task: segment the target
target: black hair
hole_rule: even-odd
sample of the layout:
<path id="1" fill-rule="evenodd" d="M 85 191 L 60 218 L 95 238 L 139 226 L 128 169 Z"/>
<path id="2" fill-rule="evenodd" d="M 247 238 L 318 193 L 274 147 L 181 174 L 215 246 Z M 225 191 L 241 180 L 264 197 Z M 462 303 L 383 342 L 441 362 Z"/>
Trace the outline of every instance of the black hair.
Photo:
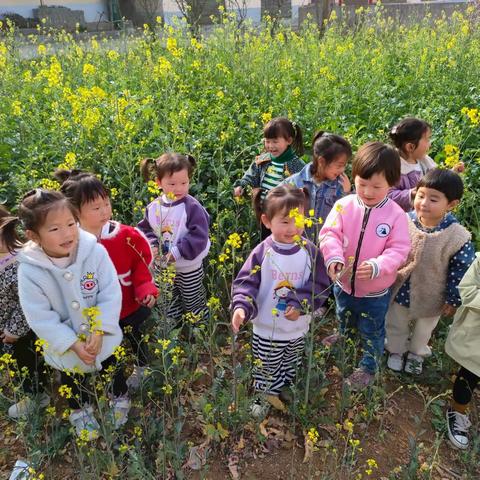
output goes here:
<path id="1" fill-rule="evenodd" d="M 292 210 L 296 208 L 302 208 L 306 211 L 309 205 L 309 197 L 306 189 L 301 189 L 292 185 L 284 185 L 278 186 L 268 191 L 266 196 L 262 201 L 262 193 L 260 188 L 253 194 L 253 205 L 256 215 L 259 220 L 262 214 L 265 214 L 270 221 L 277 213 L 281 212 L 287 214 Z"/>
<path id="2" fill-rule="evenodd" d="M 20 222 L 19 218 L 11 215 L 7 209 L 2 205 L 0 205 L 0 232 L 1 240 L 3 244 L 7 249 L 11 253 L 22 246 L 23 242 L 17 231 L 17 227 Z"/>
<path id="3" fill-rule="evenodd" d="M 140 166 L 141 174 L 146 182 L 157 179 L 160 180 L 166 175 L 171 175 L 182 170 L 186 169 L 190 179 L 197 162 L 194 157 L 188 154 L 166 153 L 156 159 L 152 158 L 146 158 L 140 161 Z"/>
<path id="4" fill-rule="evenodd" d="M 312 173 L 313 175 L 317 174 L 319 165 L 319 159 L 322 157 L 327 165 L 331 163 L 341 155 L 346 155 L 348 161 L 352 155 L 352 149 L 350 143 L 342 137 L 338 135 L 328 133 L 323 131 L 319 131 L 314 135 L 312 143 L 313 156 L 312 167 Z"/>
<path id="5" fill-rule="evenodd" d="M 287 140 L 292 139 L 292 149 L 300 156 L 304 154 L 303 136 L 300 127 L 295 123 L 284 117 L 277 117 L 272 119 L 264 126 L 263 135 L 265 139 L 272 139 L 281 137 Z"/>
<path id="6" fill-rule="evenodd" d="M 89 172 L 85 172 L 81 170 L 56 170 L 54 174 L 55 178 L 61 182 L 61 191 L 68 199 L 75 208 L 80 211 L 82 205 L 95 200 L 99 197 L 103 199 L 109 198 L 109 190 L 101 181 L 97 176 Z"/>
<path id="7" fill-rule="evenodd" d="M 381 142 L 369 142 L 360 147 L 353 160 L 352 169 L 352 175 L 354 179 L 358 176 L 363 179 L 369 179 L 375 174 L 383 173 L 389 186 L 393 187 L 399 182 L 401 175 L 401 168 L 400 157 L 396 149 Z"/>
<path id="8" fill-rule="evenodd" d="M 417 185 L 417 190 L 422 187 L 436 190 L 444 194 L 450 203 L 455 200 L 461 200 L 464 192 L 464 186 L 461 177 L 455 172 L 449 169 L 442 169 L 436 168 L 427 172 L 420 180 Z"/>
<path id="9" fill-rule="evenodd" d="M 394 126 L 389 133 L 390 138 L 395 147 L 404 152 L 404 147 L 406 143 L 411 143 L 417 147 L 421 139 L 426 132 L 431 130 L 431 125 L 424 120 L 412 117 L 407 117 Z"/>

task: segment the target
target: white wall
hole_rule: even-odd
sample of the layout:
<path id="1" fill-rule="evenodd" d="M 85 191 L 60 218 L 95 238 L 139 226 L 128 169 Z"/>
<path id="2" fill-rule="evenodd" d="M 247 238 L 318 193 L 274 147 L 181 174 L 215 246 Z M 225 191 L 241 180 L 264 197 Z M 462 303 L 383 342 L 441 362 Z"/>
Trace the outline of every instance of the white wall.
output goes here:
<path id="1" fill-rule="evenodd" d="M 102 19 L 108 19 L 107 0 L 43 0 L 43 4 L 46 6 L 63 6 L 75 10 L 83 10 L 86 22 L 92 22 L 97 21 L 102 13 L 103 13 Z M 16 13 L 28 18 L 32 18 L 33 14 L 32 10 L 40 5 L 40 0 L 0 0 L 0 14 L 9 13 Z"/>

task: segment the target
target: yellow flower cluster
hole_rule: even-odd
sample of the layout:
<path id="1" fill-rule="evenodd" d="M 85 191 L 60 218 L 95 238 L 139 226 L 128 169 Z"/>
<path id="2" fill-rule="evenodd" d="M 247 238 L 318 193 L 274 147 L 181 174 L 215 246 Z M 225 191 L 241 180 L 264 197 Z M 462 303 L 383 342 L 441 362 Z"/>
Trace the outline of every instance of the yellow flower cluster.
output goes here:
<path id="1" fill-rule="evenodd" d="M 458 147 L 454 145 L 448 144 L 444 146 L 444 148 L 446 156 L 445 161 L 445 165 L 450 168 L 452 168 L 456 165 L 457 165 L 459 161 L 460 151 Z"/>
<path id="2" fill-rule="evenodd" d="M 76 167 L 76 154 L 73 152 L 68 152 L 65 156 L 64 160 L 62 163 L 58 165 L 58 169 L 63 170 L 70 170 Z"/>
<path id="3" fill-rule="evenodd" d="M 230 234 L 227 240 L 226 239 L 226 244 L 232 247 L 233 248 L 240 248 L 242 244 L 242 242 L 241 238 L 239 234 L 235 232 L 235 233 Z"/>
<path id="4" fill-rule="evenodd" d="M 48 178 L 44 178 L 40 180 L 40 187 L 49 190 L 60 190 L 61 185 L 60 184 L 60 183 L 55 180 L 53 180 Z"/>
<path id="5" fill-rule="evenodd" d="M 463 107 L 461 111 L 462 114 L 466 115 L 469 119 L 472 125 L 478 126 L 480 123 L 480 118 L 479 111 L 477 108 L 473 108 Z"/>

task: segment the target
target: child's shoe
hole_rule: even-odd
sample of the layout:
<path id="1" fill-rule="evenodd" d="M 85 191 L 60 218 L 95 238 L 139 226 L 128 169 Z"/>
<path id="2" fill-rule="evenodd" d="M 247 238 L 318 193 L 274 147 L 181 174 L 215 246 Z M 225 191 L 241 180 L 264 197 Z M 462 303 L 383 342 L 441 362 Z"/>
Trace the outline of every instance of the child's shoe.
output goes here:
<path id="1" fill-rule="evenodd" d="M 69 419 L 70 423 L 75 427 L 76 435 L 81 438 L 87 441 L 95 440 L 99 435 L 100 427 L 93 413 L 93 408 L 89 406 L 82 409 L 74 411 L 70 414 Z"/>
<path id="2" fill-rule="evenodd" d="M 252 405 L 250 409 L 250 411 L 254 419 L 259 420 L 263 420 L 269 412 L 270 406 L 267 402 L 262 399 L 256 399 Z"/>
<path id="3" fill-rule="evenodd" d="M 409 352 L 407 356 L 407 359 L 405 363 L 404 372 L 416 375 L 420 375 L 422 373 L 423 365 L 423 357 L 410 352 Z"/>
<path id="4" fill-rule="evenodd" d="M 375 375 L 368 372 L 362 369 L 357 369 L 344 381 L 351 391 L 359 391 L 364 389 L 368 387 L 374 383 Z"/>
<path id="5" fill-rule="evenodd" d="M 466 415 L 449 408 L 446 414 L 447 423 L 448 437 L 451 442 L 456 448 L 463 449 L 467 449 L 469 445 L 468 430 L 471 425 L 471 423 Z"/>
<path id="6" fill-rule="evenodd" d="M 123 396 L 114 397 L 110 403 L 112 410 L 113 417 L 114 429 L 117 429 L 124 425 L 128 420 L 128 414 L 131 407 L 131 403 L 128 395 L 121 395 Z"/>
<path id="7" fill-rule="evenodd" d="M 277 410 L 281 411 L 281 412 L 285 413 L 287 412 L 287 408 L 284 402 L 277 395 L 267 394 L 265 398 L 267 402 Z"/>
<path id="8" fill-rule="evenodd" d="M 33 412 L 34 412 L 37 405 L 41 408 L 46 407 L 50 402 L 50 397 L 44 392 L 43 392 L 33 398 L 25 397 L 18 402 L 9 407 L 8 414 L 10 418 L 16 419 L 27 416 Z"/>
<path id="9" fill-rule="evenodd" d="M 398 354 L 394 353 L 390 353 L 388 357 L 387 363 L 387 367 L 392 370 L 396 372 L 401 372 L 403 369 L 403 355 Z"/>
<path id="10" fill-rule="evenodd" d="M 138 390 L 143 380 L 148 376 L 149 372 L 149 368 L 145 366 L 141 366 L 135 365 L 131 374 L 126 381 L 127 385 L 130 390 Z"/>

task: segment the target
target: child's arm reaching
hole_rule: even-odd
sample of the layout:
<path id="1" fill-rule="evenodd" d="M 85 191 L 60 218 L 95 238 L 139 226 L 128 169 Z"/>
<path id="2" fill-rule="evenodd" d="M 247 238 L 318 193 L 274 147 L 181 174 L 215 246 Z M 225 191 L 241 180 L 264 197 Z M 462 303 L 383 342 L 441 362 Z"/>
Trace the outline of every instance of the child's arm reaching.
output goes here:
<path id="1" fill-rule="evenodd" d="M 253 188 L 260 188 L 260 179 L 259 168 L 256 162 L 252 162 L 250 166 L 241 179 L 237 180 L 234 184 L 234 196 L 240 196 L 243 194 L 245 187 L 250 186 Z"/>
<path id="2" fill-rule="evenodd" d="M 446 297 L 446 304 L 442 313 L 446 316 L 452 316 L 455 312 L 456 308 L 460 306 L 463 302 L 459 290 L 459 285 L 470 266 L 475 259 L 475 249 L 471 241 L 468 241 L 450 260 L 447 274 Z"/>

